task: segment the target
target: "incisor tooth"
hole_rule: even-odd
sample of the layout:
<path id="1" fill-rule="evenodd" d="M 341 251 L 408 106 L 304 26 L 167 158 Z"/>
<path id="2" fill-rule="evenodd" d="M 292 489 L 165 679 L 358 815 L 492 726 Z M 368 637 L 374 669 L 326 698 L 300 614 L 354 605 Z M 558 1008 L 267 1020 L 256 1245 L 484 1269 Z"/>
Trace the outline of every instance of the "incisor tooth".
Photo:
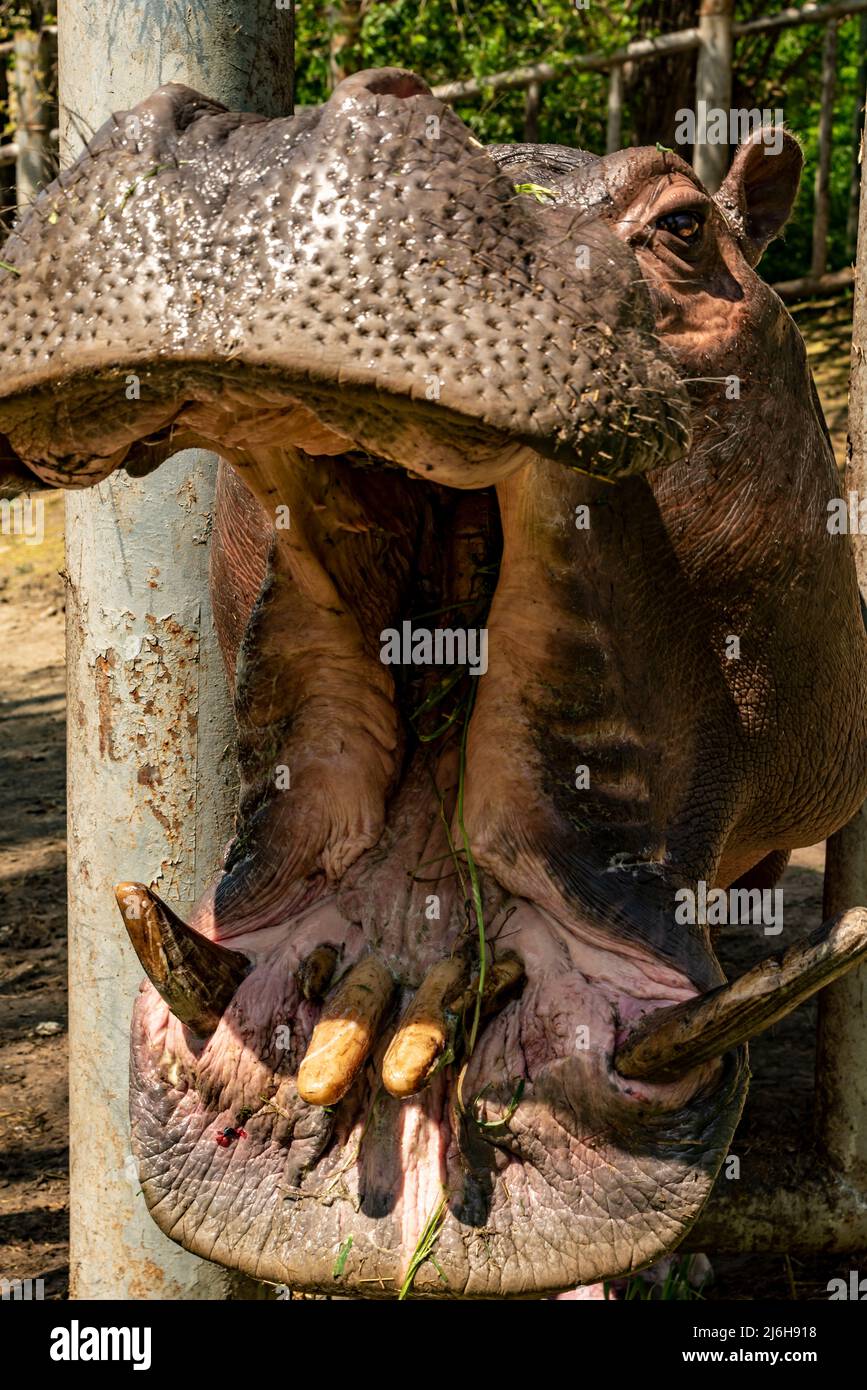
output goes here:
<path id="1" fill-rule="evenodd" d="M 303 997 L 309 1001 L 320 1000 L 327 990 L 335 970 L 338 958 L 338 952 L 332 945 L 322 944 L 314 949 L 301 964 L 297 972 L 298 985 Z"/>
<path id="2" fill-rule="evenodd" d="M 299 1070 L 297 1083 L 299 1095 L 309 1104 L 327 1106 L 335 1104 L 348 1091 L 374 1045 L 381 1022 L 391 1000 L 395 986 L 394 978 L 382 961 L 371 954 L 364 957 L 343 976 L 324 1008 Z"/>
<path id="3" fill-rule="evenodd" d="M 488 967 L 480 1007 L 480 1018 L 485 1019 L 497 1012 L 512 998 L 520 992 L 525 980 L 524 965 L 516 954 L 509 952 L 499 957 Z M 469 987 L 448 1003 L 449 1010 L 461 1016 L 475 1009 L 478 983 L 474 980 Z"/>
<path id="4" fill-rule="evenodd" d="M 765 959 L 734 982 L 717 988 L 704 995 L 646 1016 L 621 1046 L 614 1062 L 623 1077 L 659 1083 L 676 1081 L 691 1070 L 755 1036 L 867 956 L 867 911 L 856 907 L 825 924 L 782 954 Z"/>
<path id="5" fill-rule="evenodd" d="M 453 957 L 436 963 L 425 977 L 403 1016 L 383 1060 L 382 1079 L 387 1090 L 398 1099 L 408 1097 L 422 1088 L 445 1051 L 450 1041 L 455 1019 L 449 1020 L 445 1002 L 459 990 L 468 973 L 467 962 L 461 957 Z"/>

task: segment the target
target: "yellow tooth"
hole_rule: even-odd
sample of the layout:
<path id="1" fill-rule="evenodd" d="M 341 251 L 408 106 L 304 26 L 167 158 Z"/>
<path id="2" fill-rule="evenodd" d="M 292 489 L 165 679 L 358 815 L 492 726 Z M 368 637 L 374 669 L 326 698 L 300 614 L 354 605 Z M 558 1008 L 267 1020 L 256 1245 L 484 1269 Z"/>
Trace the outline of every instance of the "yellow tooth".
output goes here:
<path id="1" fill-rule="evenodd" d="M 390 971 L 378 958 L 371 954 L 364 957 L 344 975 L 324 1007 L 299 1070 L 297 1083 L 299 1096 L 310 1105 L 332 1106 L 346 1094 L 374 1046 L 380 1025 L 393 995 L 395 983 Z"/>
<path id="2" fill-rule="evenodd" d="M 525 981 L 524 965 L 516 954 L 509 952 L 496 959 L 488 968 L 480 1008 L 480 1018 L 485 1019 L 496 1013 L 521 990 Z M 475 978 L 472 983 L 448 1004 L 450 1011 L 463 1016 L 475 1010 L 478 985 Z"/>
<path id="3" fill-rule="evenodd" d="M 314 949 L 299 967 L 297 974 L 299 988 L 304 998 L 309 1001 L 321 999 L 327 990 L 337 964 L 338 952 L 332 945 L 322 944 Z"/>
<path id="4" fill-rule="evenodd" d="M 464 983 L 468 972 L 465 960 L 459 956 L 436 963 L 429 971 L 409 1005 L 388 1048 L 383 1062 L 382 1077 L 384 1086 L 395 1097 L 404 1098 L 413 1094 L 423 1087 L 443 1054 L 450 1040 L 454 1020 L 448 1017 L 446 1003 Z"/>

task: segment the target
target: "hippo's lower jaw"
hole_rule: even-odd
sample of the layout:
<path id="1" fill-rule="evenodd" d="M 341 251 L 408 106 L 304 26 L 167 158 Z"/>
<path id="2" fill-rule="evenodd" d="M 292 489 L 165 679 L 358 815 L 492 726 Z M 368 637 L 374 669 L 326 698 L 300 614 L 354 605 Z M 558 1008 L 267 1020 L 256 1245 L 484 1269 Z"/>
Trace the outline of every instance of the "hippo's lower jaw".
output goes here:
<path id="1" fill-rule="evenodd" d="M 349 455 L 316 457 L 288 447 L 253 450 L 222 478 L 217 571 L 235 573 L 262 512 L 250 496 L 288 498 L 292 524 L 271 534 L 257 601 L 240 640 L 223 582 L 215 586 L 221 632 L 237 681 L 243 782 L 240 828 L 221 877 L 185 928 L 141 885 L 119 889 L 120 908 L 150 979 L 135 1010 L 132 1053 L 132 1124 L 144 1195 L 160 1227 L 193 1252 L 294 1289 L 393 1298 L 411 1281 L 413 1295 L 435 1298 L 533 1296 L 634 1271 L 676 1246 L 700 1211 L 726 1153 L 747 1090 L 744 1039 L 855 958 L 850 940 L 787 972 L 767 972 L 728 1004 L 717 992 L 696 1025 L 682 1017 L 686 1003 L 723 980 L 702 927 L 677 925 L 674 891 L 689 878 L 660 849 L 640 796 L 649 730 L 630 742 L 613 692 L 596 678 L 593 715 L 563 747 L 540 698 L 581 678 L 566 638 L 551 644 L 551 608 L 541 629 L 523 625 L 533 586 L 514 577 L 552 558 L 526 514 L 565 489 L 558 465 L 529 457 L 521 474 L 522 518 L 516 522 L 513 489 L 453 492 Z M 659 1048 L 624 1048 L 661 1009 L 681 1032 Z M 589 747 L 594 779 L 579 804 L 588 826 L 569 817 L 572 772 Z M 463 666 L 436 649 L 437 630 L 453 644 Z M 857 920 L 855 953 L 867 947 L 864 920 Z"/>
<path id="2" fill-rule="evenodd" d="M 702 1068 L 678 1086 L 647 1086 L 622 1082 L 611 1066 L 619 1019 L 665 998 L 635 962 L 622 964 L 635 995 L 620 992 L 605 975 L 617 964 L 526 903 L 506 903 L 492 926 L 511 931 L 525 954 L 530 976 L 523 995 L 488 1023 L 467 1067 L 443 1066 L 419 1095 L 397 1100 L 382 1085 L 382 1060 L 402 1001 L 411 1000 L 418 978 L 402 965 L 393 1008 L 369 1062 L 341 1103 L 325 1109 L 306 1104 L 298 1094 L 298 1069 L 319 1012 L 298 989 L 298 965 L 321 942 L 340 942 L 344 961 L 368 944 L 339 908 L 339 895 L 329 895 L 297 916 L 260 955 L 254 937 L 239 940 L 256 962 L 207 1044 L 196 1044 L 149 986 L 137 1006 L 133 1034 L 133 1127 L 143 1191 L 153 1215 L 168 1235 L 199 1255 L 299 1290 L 394 1298 L 406 1281 L 428 1223 L 434 1221 L 433 1259 L 414 1272 L 413 1295 L 444 1298 L 536 1295 L 635 1270 L 677 1245 L 708 1195 L 740 1111 L 745 1079 L 743 1060 Z M 221 1146 L 226 1129 L 245 1133 Z M 461 1024 L 451 1019 L 459 1053 Z"/>
<path id="3" fill-rule="evenodd" d="M 283 913 L 272 905 L 269 924 L 231 938 L 242 978 L 207 1040 L 181 1024 L 149 983 L 135 1010 L 132 1043 L 132 1120 L 142 1187 L 153 1216 L 170 1237 L 203 1256 L 298 1290 L 393 1298 L 410 1282 L 414 1296 L 447 1298 L 533 1296 L 636 1270 L 677 1245 L 706 1200 L 738 1119 L 746 1087 L 745 1050 L 694 1068 L 675 1084 L 628 1082 L 614 1068 L 616 1047 L 636 1017 L 691 997 L 695 989 L 678 971 L 644 953 L 606 950 L 573 920 L 502 892 L 483 874 L 489 976 L 512 987 L 479 995 L 477 962 L 462 895 L 426 868 L 410 883 L 406 868 L 447 854 L 433 795 L 407 825 L 405 795 L 398 795 L 394 810 L 408 841 L 359 861 L 360 873 Z M 190 938 L 145 889 L 123 885 L 122 909 L 146 963 L 180 1012 L 189 1005 L 197 970 L 184 968 Z M 338 977 L 323 1010 L 308 996 L 336 963 Z M 160 964 L 142 948 L 142 920 L 151 916 L 147 932 L 165 947 Z M 427 922 L 423 904 L 437 889 L 442 918 Z M 215 964 L 208 1008 L 228 986 Z M 478 1040 L 468 1052 L 478 998 L 483 1000 Z"/>
<path id="4" fill-rule="evenodd" d="M 642 752 L 627 766 L 624 730 L 602 709 L 581 736 L 594 748 L 593 825 L 585 830 L 564 817 L 563 789 L 579 755 L 547 746 L 554 726 L 537 711 L 544 670 L 528 671 L 523 643 L 541 640 L 549 679 L 563 685 L 547 632 L 520 631 L 527 584 L 514 588 L 515 564 L 530 565 L 539 544 L 523 519 L 516 539 L 509 489 L 458 492 L 419 482 L 355 452 L 328 456 L 258 445 L 222 478 L 217 568 L 235 572 L 268 498 L 286 499 L 292 524 L 271 534 L 258 596 L 239 646 L 233 614 L 218 607 L 221 634 L 236 675 L 243 775 L 241 825 L 221 877 L 185 928 L 143 885 L 121 885 L 120 909 L 150 979 L 135 1010 L 132 1053 L 132 1126 L 145 1198 L 162 1229 L 195 1253 L 299 1290 L 394 1298 L 410 1280 L 414 1296 L 452 1298 L 538 1295 L 636 1270 L 674 1247 L 698 1215 L 724 1157 L 744 1099 L 747 1070 L 741 1040 L 762 1024 L 746 1003 L 715 1049 L 675 1065 L 675 1080 L 627 1080 L 616 1055 L 643 1017 L 684 1004 L 722 980 L 702 929 L 675 925 L 674 890 L 685 879 L 662 861 L 637 794 Z M 557 465 L 530 456 L 522 469 L 524 502 L 564 490 Z M 485 659 L 452 666 L 435 633 L 473 653 L 473 633 L 486 633 Z"/>

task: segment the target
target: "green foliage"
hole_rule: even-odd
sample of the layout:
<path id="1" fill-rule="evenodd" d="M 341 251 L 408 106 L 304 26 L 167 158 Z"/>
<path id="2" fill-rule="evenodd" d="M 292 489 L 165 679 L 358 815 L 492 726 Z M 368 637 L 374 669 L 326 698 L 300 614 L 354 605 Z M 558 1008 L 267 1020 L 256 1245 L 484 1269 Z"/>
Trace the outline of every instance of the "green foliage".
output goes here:
<path id="1" fill-rule="evenodd" d="M 530 0 L 519 6 L 512 0 L 362 0 L 360 39 L 351 51 L 352 67 L 403 66 L 414 69 L 432 85 L 459 78 L 478 78 L 527 63 L 558 60 L 579 52 L 614 51 L 636 36 L 667 31 L 675 8 L 664 0 L 587 0 L 587 9 L 578 8 L 572 0 Z M 790 278 L 809 269 L 819 113 L 823 25 L 805 25 L 797 28 L 739 40 L 736 44 L 734 106 L 783 109 L 786 124 L 803 142 L 807 164 L 800 197 L 785 239 L 770 249 L 762 270 L 769 279 Z M 830 268 L 847 264 L 846 234 L 853 160 L 853 133 L 856 108 L 863 102 L 865 75 L 859 68 L 864 46 L 860 16 L 853 16 L 840 23 L 831 187 Z M 605 142 L 607 76 L 599 73 L 568 73 L 543 85 L 538 137 L 545 142 L 578 145 L 602 153 Z M 297 99 L 304 104 L 326 100 L 330 82 L 329 47 L 340 4 L 324 5 L 299 0 L 297 11 Z M 498 92 L 456 108 L 483 142 L 512 142 L 524 139 L 524 92 Z M 782 7 L 776 0 L 736 0 L 736 19 L 749 20 Z M 630 105 L 642 100 L 641 84 L 627 83 L 623 133 L 624 143 L 631 143 L 636 114 Z M 694 62 L 678 69 L 684 107 L 693 105 Z M 665 82 L 673 71 L 655 62 L 649 78 Z"/>
<path id="2" fill-rule="evenodd" d="M 359 61 L 360 67 L 403 66 L 413 69 L 432 85 L 462 77 L 480 77 L 525 63 L 543 60 L 554 62 L 576 52 L 617 48 L 627 41 L 634 30 L 624 4 L 609 6 L 590 0 L 588 10 L 577 9 L 572 0 L 533 0 L 518 6 L 511 0 L 368 0 L 364 6 Z M 604 146 L 606 78 L 602 74 L 568 75 L 544 89 L 542 110 L 545 140 L 597 148 Z M 321 102 L 328 94 L 328 54 L 330 31 L 327 11 L 301 2 L 297 9 L 297 95 L 300 103 Z M 497 94 L 456 108 L 484 142 L 520 140 L 523 131 L 524 95 L 521 91 Z"/>
<path id="3" fill-rule="evenodd" d="M 0 0 L 0 41 L 8 39 L 18 30 L 30 30 L 37 31 L 44 25 L 56 23 L 57 0 L 49 0 L 49 3 L 41 3 L 37 0 Z"/>
<path id="4" fill-rule="evenodd" d="M 820 109 L 823 25 L 788 30 L 779 36 L 767 74 L 760 77 L 742 68 L 735 91 L 734 103 L 783 108 L 786 125 L 801 141 L 805 157 L 805 169 L 795 213 L 783 240 L 771 246 L 762 265 L 762 273 L 771 280 L 789 278 L 809 270 Z M 860 16 L 854 16 L 841 23 L 838 35 L 832 157 L 830 184 L 831 216 L 829 239 L 829 269 L 843 266 L 852 258 L 845 241 L 853 165 L 855 111 L 863 108 L 865 78 Z"/>

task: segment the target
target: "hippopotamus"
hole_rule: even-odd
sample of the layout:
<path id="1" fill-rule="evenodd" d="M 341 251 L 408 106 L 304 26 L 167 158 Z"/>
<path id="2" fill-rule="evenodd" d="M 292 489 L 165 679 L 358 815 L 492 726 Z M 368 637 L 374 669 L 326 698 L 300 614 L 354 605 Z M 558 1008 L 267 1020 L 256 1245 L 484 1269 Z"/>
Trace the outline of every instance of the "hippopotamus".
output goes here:
<path id="1" fill-rule="evenodd" d="M 414 73 L 389 68 L 352 75 L 322 105 L 279 120 L 237 113 L 175 83 L 112 119 L 24 215 L 1 251 L 0 458 L 23 486 L 88 487 L 121 468 L 142 477 L 180 447 L 203 446 L 221 455 L 211 550 L 213 604 L 237 721 L 240 792 L 236 829 L 220 872 L 187 921 L 118 863 L 118 905 L 146 975 L 132 1018 L 130 1112 L 142 1190 L 159 1227 L 193 1253 L 291 1289 L 363 1298 L 495 1299 L 540 1297 L 639 1270 L 677 1247 L 707 1200 L 739 1119 L 748 1081 L 747 1039 L 861 958 L 867 948 L 867 916 L 856 907 L 728 983 L 714 954 L 712 904 L 773 888 L 792 849 L 817 842 L 851 819 L 867 793 L 866 637 L 849 537 L 826 524 L 839 479 L 799 330 L 755 267 L 793 208 L 803 160 L 789 132 L 752 133 L 714 197 L 676 153 L 658 146 L 605 155 L 547 145 L 486 146 Z"/>

